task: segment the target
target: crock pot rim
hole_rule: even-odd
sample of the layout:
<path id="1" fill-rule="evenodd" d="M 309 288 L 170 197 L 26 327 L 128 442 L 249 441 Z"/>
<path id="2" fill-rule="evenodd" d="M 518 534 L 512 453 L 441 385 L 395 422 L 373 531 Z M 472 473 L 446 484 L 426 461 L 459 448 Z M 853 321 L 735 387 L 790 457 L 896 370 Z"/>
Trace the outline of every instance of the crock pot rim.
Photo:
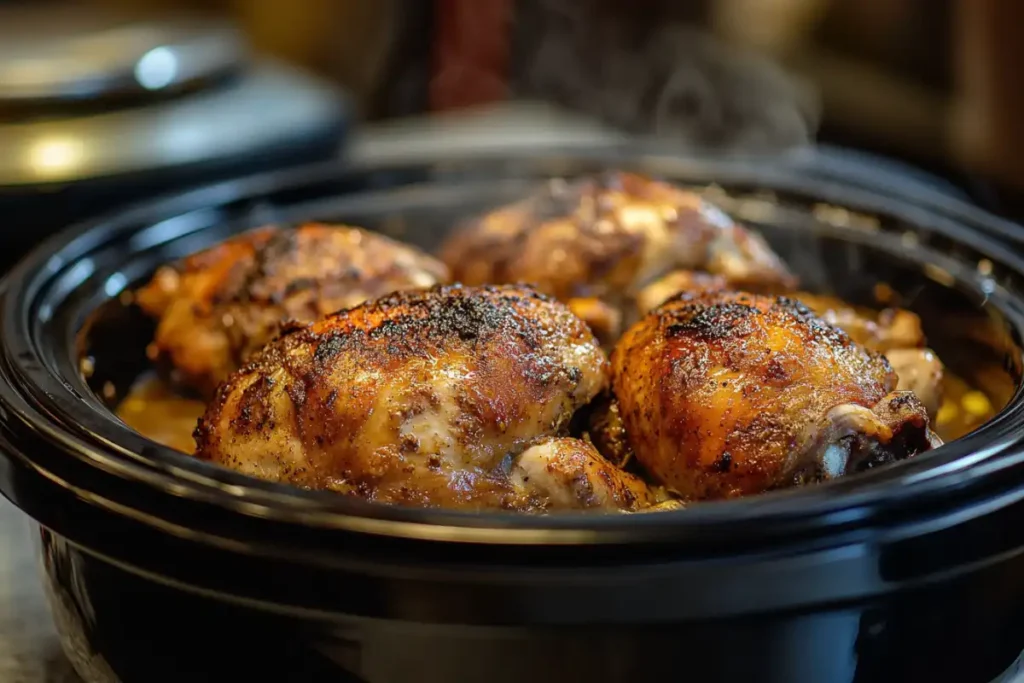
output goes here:
<path id="1" fill-rule="evenodd" d="M 62 441 L 69 451 L 116 476 L 145 483 L 170 495 L 198 497 L 253 516 L 253 506 L 264 506 L 262 514 L 320 525 L 345 527 L 362 520 L 438 525 L 456 529 L 509 532 L 511 526 L 534 532 L 567 532 L 571 535 L 627 531 L 642 541 L 641 529 L 685 525 L 732 524 L 775 517 L 818 515 L 821 519 L 848 518 L 855 510 L 906 501 L 908 497 L 936 495 L 994 473 L 991 457 L 984 468 L 961 467 L 938 478 L 918 475 L 934 466 L 950 465 L 977 451 L 1003 452 L 1012 446 L 1013 435 L 1005 423 L 1021 414 L 1020 386 L 1007 409 L 979 431 L 942 448 L 927 468 L 888 468 L 832 483 L 732 501 L 702 504 L 683 511 L 626 517 L 565 514 L 541 517 L 495 513 L 485 514 L 398 508 L 258 480 L 195 460 L 153 443 L 118 424 L 122 444 L 140 445 L 139 453 L 83 436 L 70 426 L 46 417 L 46 411 L 61 412 L 60 399 L 76 404 L 82 398 L 64 383 L 64 396 L 31 390 L 40 380 L 61 382 L 48 372 L 28 335 L 22 339 L 29 313 L 44 282 L 68 265 L 53 257 L 78 249 L 78 259 L 113 233 L 128 231 L 140 219 L 147 224 L 205 206 L 255 198 L 313 182 L 362 173 L 409 168 L 407 161 L 379 164 L 349 165 L 334 162 L 225 182 L 136 206 L 116 215 L 76 226 L 55 236 L 25 258 L 4 280 L 3 341 L 9 385 L 0 387 L 0 399 L 10 409 L 15 407 L 10 391 L 15 389 L 23 400 L 20 418 L 51 440 Z M 779 168 L 778 159 L 681 157 L 617 146 L 606 149 L 568 152 L 571 161 L 632 167 L 648 165 L 655 157 L 662 163 L 690 165 L 690 175 L 721 179 L 727 174 L 733 181 L 756 180 L 767 189 L 798 189 L 800 193 L 825 198 L 838 192 L 856 200 L 843 204 L 888 203 L 892 199 L 868 189 L 839 187 Z M 474 154 L 467 163 L 551 160 L 557 164 L 558 150 L 504 152 L 492 159 Z M 984 235 L 971 235 L 973 244 L 1024 275 L 1024 263 Z M 973 207 L 941 199 L 980 230 L 1002 223 Z M 912 209 L 942 219 L 941 212 L 914 203 Z M 466 163 L 467 159 L 445 159 L 439 163 Z M 187 479 L 168 471 L 195 475 Z M 374 531 L 388 531 L 376 523 Z M 924 204 L 940 201 L 937 195 Z"/>

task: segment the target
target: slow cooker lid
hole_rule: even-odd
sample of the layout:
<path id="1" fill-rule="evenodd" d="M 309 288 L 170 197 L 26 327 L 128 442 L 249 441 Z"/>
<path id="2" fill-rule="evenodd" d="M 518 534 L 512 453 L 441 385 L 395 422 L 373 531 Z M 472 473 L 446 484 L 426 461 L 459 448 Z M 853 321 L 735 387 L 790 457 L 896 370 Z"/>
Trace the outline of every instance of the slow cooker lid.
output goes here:
<path id="1" fill-rule="evenodd" d="M 242 65 L 246 58 L 246 47 L 240 33 L 228 23 L 206 19 L 145 20 L 137 21 L 103 14 L 92 8 L 53 6 L 41 3 L 29 7 L 0 9 L 0 110 L 17 106 L 20 111 L 34 107 L 87 100 L 96 104 L 127 96 L 150 99 L 158 95 L 199 85 Z"/>

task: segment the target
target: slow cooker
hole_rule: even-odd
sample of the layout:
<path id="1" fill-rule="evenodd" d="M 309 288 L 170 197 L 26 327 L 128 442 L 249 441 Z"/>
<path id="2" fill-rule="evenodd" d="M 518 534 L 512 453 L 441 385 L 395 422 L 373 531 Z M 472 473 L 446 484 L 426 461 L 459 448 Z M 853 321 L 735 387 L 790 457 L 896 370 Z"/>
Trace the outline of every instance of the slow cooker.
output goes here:
<path id="1" fill-rule="evenodd" d="M 1021 392 L 1024 319 L 1024 260 L 1013 243 L 1017 228 L 950 197 L 918 188 L 878 187 L 865 180 L 778 159 L 686 157 L 632 145 L 567 151 L 550 149 L 369 165 L 324 164 L 222 183 L 144 205 L 63 232 L 33 251 L 4 279 L 0 319 L 0 491 L 39 522 L 44 579 L 66 651 L 87 683 L 252 680 L 405 682 L 694 680 L 792 683 L 1013 680 L 1013 663 L 1024 648 L 1024 399 Z M 953 372 L 989 397 L 999 412 L 971 433 L 921 457 L 820 485 L 645 515 L 484 514 L 392 507 L 260 481 L 201 462 L 144 438 L 114 417 L 113 409 L 135 380 L 150 369 L 144 350 L 153 328 L 124 295 L 162 264 L 253 226 L 316 219 L 364 225 L 430 249 L 462 218 L 514 198 L 546 179 L 571 177 L 606 168 L 634 170 L 696 188 L 764 234 L 810 288 L 867 303 L 882 282 L 921 315 L 930 344 Z"/>

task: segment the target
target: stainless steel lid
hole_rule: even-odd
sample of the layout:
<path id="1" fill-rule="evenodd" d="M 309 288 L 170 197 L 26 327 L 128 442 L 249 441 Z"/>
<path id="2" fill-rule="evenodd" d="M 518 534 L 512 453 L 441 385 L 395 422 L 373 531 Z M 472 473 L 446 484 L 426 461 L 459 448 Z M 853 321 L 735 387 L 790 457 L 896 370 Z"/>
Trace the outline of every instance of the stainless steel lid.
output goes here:
<path id="1" fill-rule="evenodd" d="M 241 34 L 230 24 L 209 19 L 137 20 L 101 14 L 95 8 L 42 4 L 33 4 L 22 7 L 0 8 L 0 106 L 63 102 L 87 99 L 93 101 L 128 95 L 145 96 L 189 87 L 241 66 L 246 61 L 246 46 Z"/>
<path id="2" fill-rule="evenodd" d="M 288 66 L 271 62 L 256 63 L 244 78 L 226 88 L 210 89 L 148 107 L 133 107 L 73 118 L 0 124 L 0 188 L 70 183 L 87 179 L 222 161 L 269 149 L 286 147 L 305 134 L 335 126 L 346 116 L 345 99 L 316 80 Z"/>
<path id="3" fill-rule="evenodd" d="M 220 162 L 275 148 L 286 148 L 304 136 L 336 126 L 346 115 L 347 105 L 341 94 L 322 82 L 288 66 L 263 59 L 249 61 L 243 38 L 233 26 L 216 20 L 176 18 L 170 21 L 103 16 L 94 9 L 34 2 L 17 8 L 0 6 L 0 189 L 64 184 L 102 177 Z M 230 72 L 235 78 L 217 78 Z"/>

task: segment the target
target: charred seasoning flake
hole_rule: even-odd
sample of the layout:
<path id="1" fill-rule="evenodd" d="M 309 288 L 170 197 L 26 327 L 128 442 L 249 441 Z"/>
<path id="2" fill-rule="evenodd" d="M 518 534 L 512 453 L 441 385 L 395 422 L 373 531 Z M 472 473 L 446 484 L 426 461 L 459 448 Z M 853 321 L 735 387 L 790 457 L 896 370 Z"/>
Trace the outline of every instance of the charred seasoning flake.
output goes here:
<path id="1" fill-rule="evenodd" d="M 314 360 L 319 364 L 325 363 L 341 352 L 344 346 L 344 340 L 342 336 L 337 334 L 333 334 L 318 344 L 314 353 Z"/>
<path id="2" fill-rule="evenodd" d="M 732 457 L 730 452 L 724 452 L 716 464 L 719 471 L 724 473 L 728 472 L 731 468 Z"/>

